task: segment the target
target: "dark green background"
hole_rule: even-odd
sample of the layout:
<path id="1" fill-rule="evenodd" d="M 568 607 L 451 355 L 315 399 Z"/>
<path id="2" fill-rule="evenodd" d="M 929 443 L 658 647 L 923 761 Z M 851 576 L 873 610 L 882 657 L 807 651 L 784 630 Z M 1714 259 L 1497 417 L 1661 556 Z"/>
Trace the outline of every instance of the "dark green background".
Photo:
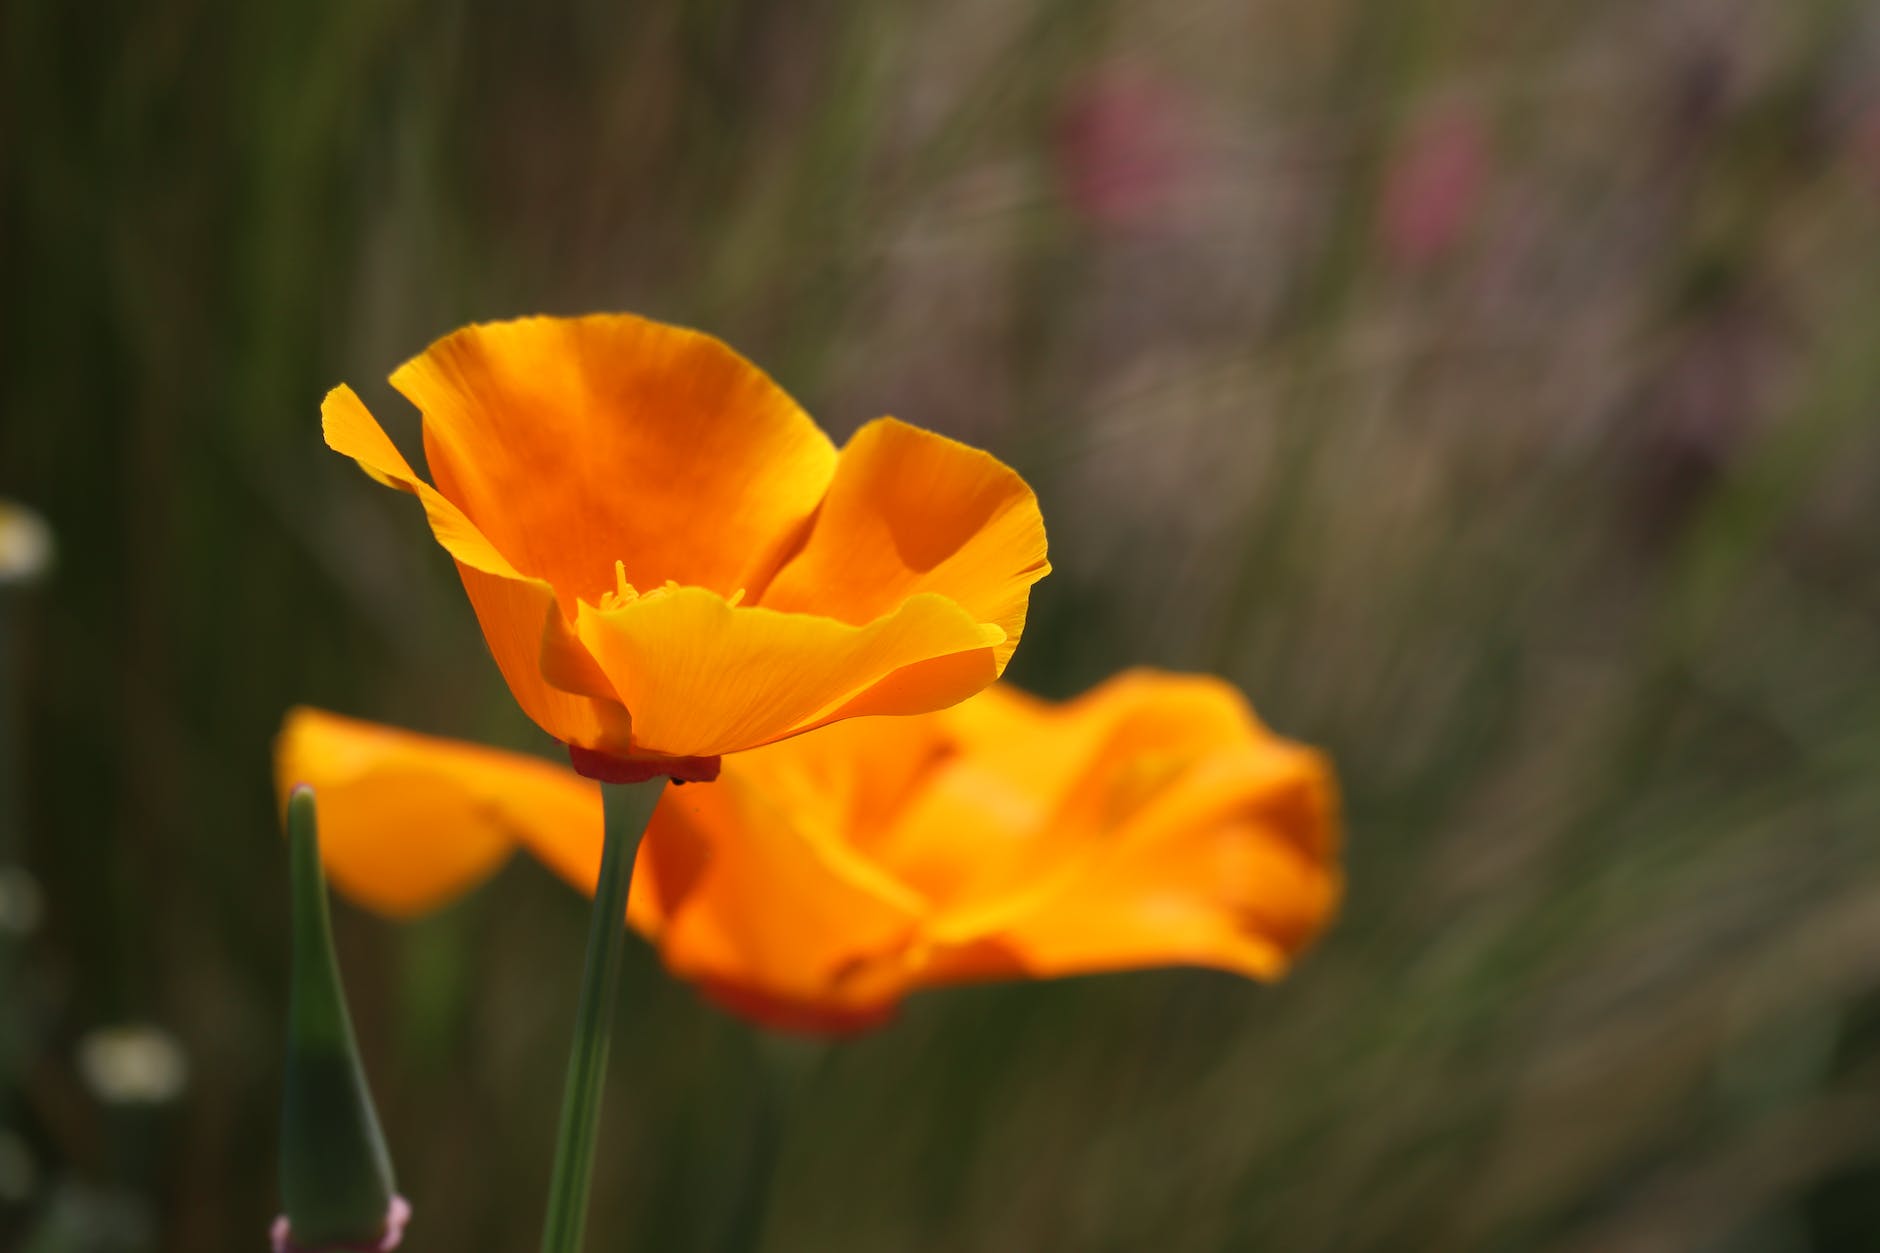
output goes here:
<path id="1" fill-rule="evenodd" d="M 1038 589 L 1013 678 L 1061 696 L 1136 662 L 1226 673 L 1277 727 L 1334 753 L 1349 801 L 1350 900 L 1334 935 L 1280 988 L 1187 971 L 923 995 L 892 1028 L 830 1051 L 765 1041 L 669 982 L 636 942 L 602 1145 L 592 1247 L 658 1250 L 1845 1250 L 1880 1239 L 1880 89 L 1880 14 L 1864 3 L 1695 0 L 1006 0 L 534 5 L 7 2 L 0 20 L 0 487 L 53 521 L 61 562 L 24 621 L 25 852 L 48 911 L 0 995 L 11 1051 L 0 1110 L 39 1163 L 34 1196 L 0 1208 L 0 1246 L 249 1250 L 271 1217 L 287 892 L 269 785 L 268 739 L 292 702 L 546 751 L 495 675 L 451 570 L 412 507 L 321 447 L 318 397 L 350 380 L 411 448 L 417 419 L 379 380 L 432 337 L 475 318 L 620 307 L 711 329 L 763 364 L 839 437 L 883 411 L 986 446 L 1024 471 L 1043 497 L 1057 572 Z M 581 946 L 581 901 L 522 862 L 459 908 L 404 929 L 340 907 L 340 946 L 420 1251 L 533 1248 Z M 72 1061 L 85 1031 L 129 1020 L 173 1032 L 191 1066 L 184 1097 L 159 1111 L 102 1107 Z M 1392 216 L 1421 194 L 1455 231 L 1431 256 L 1393 244 Z"/>

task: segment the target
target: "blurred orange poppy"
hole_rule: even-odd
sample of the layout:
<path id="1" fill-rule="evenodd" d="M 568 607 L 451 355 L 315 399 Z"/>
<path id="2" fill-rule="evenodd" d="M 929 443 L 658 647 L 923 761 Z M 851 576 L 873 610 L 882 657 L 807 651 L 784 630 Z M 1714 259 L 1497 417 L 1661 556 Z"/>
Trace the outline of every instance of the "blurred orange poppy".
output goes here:
<path id="1" fill-rule="evenodd" d="M 322 405 L 326 441 L 377 480 L 420 498 L 435 538 L 453 557 L 496 662 L 523 710 L 570 749 L 578 770 L 613 782 L 649 777 L 711 778 L 718 758 L 857 715 L 927 713 L 981 690 L 1003 671 L 1023 628 L 1031 585 L 1048 572 L 1044 529 L 1034 495 L 1017 474 L 986 453 L 888 418 L 865 424 L 840 451 L 766 374 L 713 337 L 624 314 L 567 319 L 541 317 L 467 327 L 438 341 L 390 378 L 423 414 L 423 445 L 435 486 L 420 479 L 349 387 L 333 388 Z"/>
<path id="2" fill-rule="evenodd" d="M 667 966 L 737 1012 L 775 1027 L 854 1030 L 885 1018 L 904 995 L 921 986 L 1174 965 L 1210 966 L 1269 980 L 1328 922 L 1340 892 L 1335 788 L 1324 756 L 1265 731 L 1233 688 L 1215 679 L 1135 670 L 1059 706 L 999 685 L 954 708 L 921 717 L 854 721 L 728 759 L 717 783 L 667 790 L 638 854 L 627 920 L 659 946 Z M 591 891 L 598 874 L 602 829 L 598 786 L 542 760 L 418 736 L 303 708 L 290 714 L 276 749 L 281 794 L 300 781 L 317 788 L 332 880 L 365 905 L 398 916 L 435 908 L 490 873 L 512 845 L 525 846 L 573 884 Z"/>

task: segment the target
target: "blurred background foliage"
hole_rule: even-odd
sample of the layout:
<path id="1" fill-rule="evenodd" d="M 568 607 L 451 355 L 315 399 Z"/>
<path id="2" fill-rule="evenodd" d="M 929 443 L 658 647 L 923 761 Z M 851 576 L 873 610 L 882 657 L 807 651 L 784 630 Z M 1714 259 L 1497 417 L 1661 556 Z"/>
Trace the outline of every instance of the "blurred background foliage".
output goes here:
<path id="1" fill-rule="evenodd" d="M 1135 662 L 1224 672 L 1276 727 L 1334 752 L 1347 790 L 1351 897 L 1337 931 L 1280 987 L 1182 971 L 923 995 L 887 1030 L 833 1047 L 761 1038 L 676 985 L 635 945 L 592 1227 L 597 1248 L 736 1250 L 1838 1250 L 1880 1247 L 1880 13 L 1856 0 L 1191 0 L 453 5 L 427 0 L 279 4 L 8 1 L 1 10 L 0 489 L 50 518 L 60 563 L 37 595 L 0 604 L 19 637 L 20 826 L 0 846 L 39 886 L 0 954 L 0 1247 L 40 1250 L 257 1248 L 271 1214 L 287 891 L 269 784 L 269 737 L 292 702 L 548 752 L 490 666 L 451 569 L 409 506 L 321 447 L 318 398 L 347 379 L 412 447 L 417 419 L 378 379 L 436 335 L 475 318 L 622 308 L 711 329 L 769 368 L 838 437 L 884 411 L 988 447 L 1023 470 L 1043 498 L 1055 557 L 1012 677 L 1061 697 Z M 459 908 L 402 929 L 342 907 L 337 923 L 361 1032 L 423 1251 L 533 1248 L 581 948 L 582 902 L 522 861 Z"/>

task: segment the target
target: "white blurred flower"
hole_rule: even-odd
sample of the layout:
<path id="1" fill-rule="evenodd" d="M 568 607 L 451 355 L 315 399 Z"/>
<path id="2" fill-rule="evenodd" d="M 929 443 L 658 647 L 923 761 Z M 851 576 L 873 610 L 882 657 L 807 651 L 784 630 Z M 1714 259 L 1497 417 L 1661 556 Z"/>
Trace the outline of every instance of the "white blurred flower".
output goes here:
<path id="1" fill-rule="evenodd" d="M 38 514 L 11 502 L 0 500 L 0 584 L 31 581 L 41 575 L 51 563 L 54 547 L 51 529 Z"/>
<path id="2" fill-rule="evenodd" d="M 173 1035 L 157 1026 L 144 1024 L 126 1024 L 89 1031 L 79 1042 L 77 1056 L 80 1073 L 91 1090 L 102 1101 L 112 1104 L 162 1104 L 174 1099 L 182 1092 L 187 1080 L 187 1063 L 182 1048 Z"/>

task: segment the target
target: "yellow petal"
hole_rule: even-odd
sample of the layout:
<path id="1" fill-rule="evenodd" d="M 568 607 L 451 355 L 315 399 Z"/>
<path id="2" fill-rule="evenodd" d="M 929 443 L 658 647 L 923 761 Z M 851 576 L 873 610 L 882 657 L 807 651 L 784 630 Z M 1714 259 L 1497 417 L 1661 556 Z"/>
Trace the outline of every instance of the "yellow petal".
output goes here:
<path id="1" fill-rule="evenodd" d="M 833 710 L 819 717 L 804 730 L 812 729 L 848 719 L 923 714 L 944 708 L 984 689 L 996 680 L 1003 663 L 1000 655 L 1009 653 L 1009 639 L 994 637 L 1000 628 L 989 625 L 982 628 L 984 638 L 996 642 L 968 651 L 918 661 L 892 671 Z"/>
<path id="2" fill-rule="evenodd" d="M 677 588 L 604 610 L 581 604 L 576 625 L 577 635 L 631 715 L 634 744 L 646 751 L 678 756 L 710 756 L 752 748 L 815 727 L 870 687 L 909 667 L 950 654 L 993 650 L 1004 639 L 999 627 L 976 623 L 954 603 L 931 593 L 911 597 L 894 612 L 860 627 L 822 617 L 731 605 L 726 599 L 700 588 Z M 974 689 L 962 685 L 981 682 L 986 661 L 953 674 L 955 688 L 924 692 L 929 699 L 959 700 Z"/>
<path id="3" fill-rule="evenodd" d="M 860 626 L 892 612 L 911 596 L 930 592 L 952 600 L 977 621 L 999 625 L 1005 637 L 995 650 L 995 674 L 1003 669 L 1022 633 L 1031 585 L 1048 573 L 1045 532 L 1034 494 L 1018 475 L 989 454 L 892 419 L 880 419 L 859 429 L 845 448 L 807 540 L 767 587 L 753 590 L 759 604 L 780 610 L 826 615 Z"/>
<path id="4" fill-rule="evenodd" d="M 423 413 L 426 456 L 439 491 L 459 506 L 524 573 L 553 583 L 568 610 L 576 597 L 591 600 L 615 586 L 615 561 L 625 562 L 625 579 L 645 588 L 672 580 L 729 594 L 766 577 L 784 550 L 797 544 L 835 469 L 836 452 L 811 419 L 762 371 L 713 337 L 626 314 L 561 319 L 540 317 L 468 327 L 438 341 L 392 375 L 392 381 Z"/>

